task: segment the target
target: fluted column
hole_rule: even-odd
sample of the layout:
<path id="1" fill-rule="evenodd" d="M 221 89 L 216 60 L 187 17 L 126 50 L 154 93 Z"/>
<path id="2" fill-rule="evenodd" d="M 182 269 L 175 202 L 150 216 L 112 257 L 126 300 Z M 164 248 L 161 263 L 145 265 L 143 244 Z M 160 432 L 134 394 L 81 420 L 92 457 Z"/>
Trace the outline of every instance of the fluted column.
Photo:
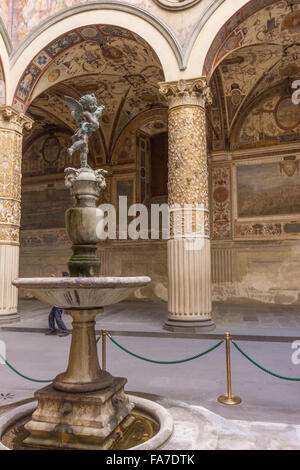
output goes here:
<path id="1" fill-rule="evenodd" d="M 211 100 L 208 86 L 205 77 L 189 80 L 181 80 L 177 82 L 160 83 L 160 92 L 166 97 L 169 107 L 168 133 L 169 131 L 168 186 L 170 217 L 170 239 L 168 243 L 169 306 L 169 313 L 168 320 L 165 324 L 165 328 L 174 331 L 179 329 L 185 331 L 212 330 L 215 326 L 211 318 L 212 305 L 211 294 L 211 265 L 209 215 L 208 180 L 205 104 Z"/>
<path id="2" fill-rule="evenodd" d="M 18 277 L 19 263 L 19 240 L 20 218 L 21 186 L 22 140 L 24 125 L 29 130 L 32 126 L 32 120 L 23 114 L 8 106 L 0 106 L 0 322 L 3 323 L 14 321 L 18 318 L 17 311 L 17 289 L 12 286 L 12 280 Z"/>

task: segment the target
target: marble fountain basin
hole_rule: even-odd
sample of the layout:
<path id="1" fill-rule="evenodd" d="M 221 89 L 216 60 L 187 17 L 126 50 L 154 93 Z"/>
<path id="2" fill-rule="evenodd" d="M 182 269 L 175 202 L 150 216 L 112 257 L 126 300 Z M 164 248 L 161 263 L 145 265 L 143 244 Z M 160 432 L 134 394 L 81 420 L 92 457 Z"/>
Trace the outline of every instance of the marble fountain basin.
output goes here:
<path id="1" fill-rule="evenodd" d="M 93 277 L 87 278 L 65 277 L 35 278 L 20 278 L 13 281 L 13 285 L 19 288 L 23 288 L 39 300 L 48 304 L 62 307 L 66 309 L 95 309 L 117 303 L 123 300 L 136 289 L 147 286 L 151 280 L 148 276 L 142 277 Z"/>
<path id="2" fill-rule="evenodd" d="M 23 288 L 35 297 L 45 303 L 64 308 L 64 313 L 72 317 L 72 337 L 67 372 L 58 375 L 54 380 L 53 387 L 57 390 L 72 393 L 91 392 L 104 389 L 113 385 L 114 379 L 108 372 L 100 369 L 97 351 L 95 327 L 95 319 L 97 315 L 103 313 L 103 307 L 117 303 L 123 300 L 136 289 L 147 286 L 151 280 L 149 277 L 52 277 L 48 278 L 20 278 L 13 281 L 13 285 L 19 288 Z"/>

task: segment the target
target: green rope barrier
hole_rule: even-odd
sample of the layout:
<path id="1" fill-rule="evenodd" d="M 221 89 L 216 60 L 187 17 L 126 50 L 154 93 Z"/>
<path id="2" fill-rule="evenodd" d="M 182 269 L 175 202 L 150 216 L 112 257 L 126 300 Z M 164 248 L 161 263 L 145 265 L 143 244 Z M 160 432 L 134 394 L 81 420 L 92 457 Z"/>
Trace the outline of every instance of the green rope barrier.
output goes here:
<path id="1" fill-rule="evenodd" d="M 248 356 L 233 340 L 232 342 L 233 344 L 238 351 L 247 359 L 253 364 L 263 371 L 270 375 L 283 380 L 292 381 L 300 381 L 300 378 L 294 378 L 282 376 L 272 372 L 260 365 Z"/>
<path id="2" fill-rule="evenodd" d="M 25 379 L 33 382 L 44 383 L 49 383 L 53 381 L 54 380 L 40 380 L 31 378 L 25 375 L 24 375 L 15 369 L 0 353 L 0 358 L 4 361 L 7 366 L 18 375 Z"/>
<path id="3" fill-rule="evenodd" d="M 142 356 L 140 356 L 130 351 L 124 347 L 122 346 L 114 339 L 109 335 L 108 334 L 109 339 L 117 346 L 124 351 L 129 354 L 136 358 L 140 359 L 144 361 L 156 364 L 167 364 L 171 365 L 174 364 L 178 364 L 188 362 L 198 358 L 202 357 L 207 354 L 218 348 L 221 344 L 223 344 L 224 340 L 221 341 L 206 351 L 195 356 L 186 359 L 175 361 L 158 361 L 149 359 Z"/>

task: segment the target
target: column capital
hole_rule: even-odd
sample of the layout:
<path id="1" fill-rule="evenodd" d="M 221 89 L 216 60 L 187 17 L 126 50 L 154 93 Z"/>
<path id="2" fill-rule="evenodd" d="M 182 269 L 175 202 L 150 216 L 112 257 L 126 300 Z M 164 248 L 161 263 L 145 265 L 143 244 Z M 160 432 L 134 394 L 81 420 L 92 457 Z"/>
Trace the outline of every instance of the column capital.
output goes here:
<path id="1" fill-rule="evenodd" d="M 164 96 L 168 103 L 170 109 L 181 106 L 197 106 L 205 108 L 206 104 L 211 104 L 212 101 L 210 89 L 207 83 L 206 77 L 200 77 L 192 79 L 182 79 L 177 81 L 167 82 L 160 82 L 159 85 L 160 86 L 159 91 Z"/>
<path id="2" fill-rule="evenodd" d="M 0 129 L 13 130 L 22 133 L 24 127 L 28 131 L 32 128 L 34 121 L 23 113 L 10 106 L 3 105 L 5 106 L 0 106 Z"/>

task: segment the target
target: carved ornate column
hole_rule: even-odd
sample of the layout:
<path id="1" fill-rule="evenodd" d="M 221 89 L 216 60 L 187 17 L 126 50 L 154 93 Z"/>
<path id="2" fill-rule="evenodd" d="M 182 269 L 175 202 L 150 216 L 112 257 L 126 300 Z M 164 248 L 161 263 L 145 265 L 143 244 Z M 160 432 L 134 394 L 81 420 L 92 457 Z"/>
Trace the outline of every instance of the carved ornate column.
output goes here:
<path id="1" fill-rule="evenodd" d="M 7 106 L 0 106 L 0 323 L 14 321 L 18 318 L 17 309 L 17 289 L 12 286 L 12 280 L 18 277 L 19 263 L 19 239 L 20 217 L 21 187 L 22 143 L 24 125 L 29 130 L 32 126 L 32 120 L 23 114 Z"/>
<path id="2" fill-rule="evenodd" d="M 169 304 L 169 313 L 168 320 L 165 324 L 165 328 L 174 331 L 182 330 L 186 331 L 211 330 L 215 328 L 211 315 L 212 310 L 211 291 L 211 262 L 209 216 L 208 177 L 206 138 L 206 125 L 205 106 L 211 99 L 209 90 L 205 77 L 195 79 L 172 82 L 160 83 L 160 91 L 165 97 L 169 106 L 169 129 L 168 186 L 170 217 L 170 238 L 168 244 Z"/>

